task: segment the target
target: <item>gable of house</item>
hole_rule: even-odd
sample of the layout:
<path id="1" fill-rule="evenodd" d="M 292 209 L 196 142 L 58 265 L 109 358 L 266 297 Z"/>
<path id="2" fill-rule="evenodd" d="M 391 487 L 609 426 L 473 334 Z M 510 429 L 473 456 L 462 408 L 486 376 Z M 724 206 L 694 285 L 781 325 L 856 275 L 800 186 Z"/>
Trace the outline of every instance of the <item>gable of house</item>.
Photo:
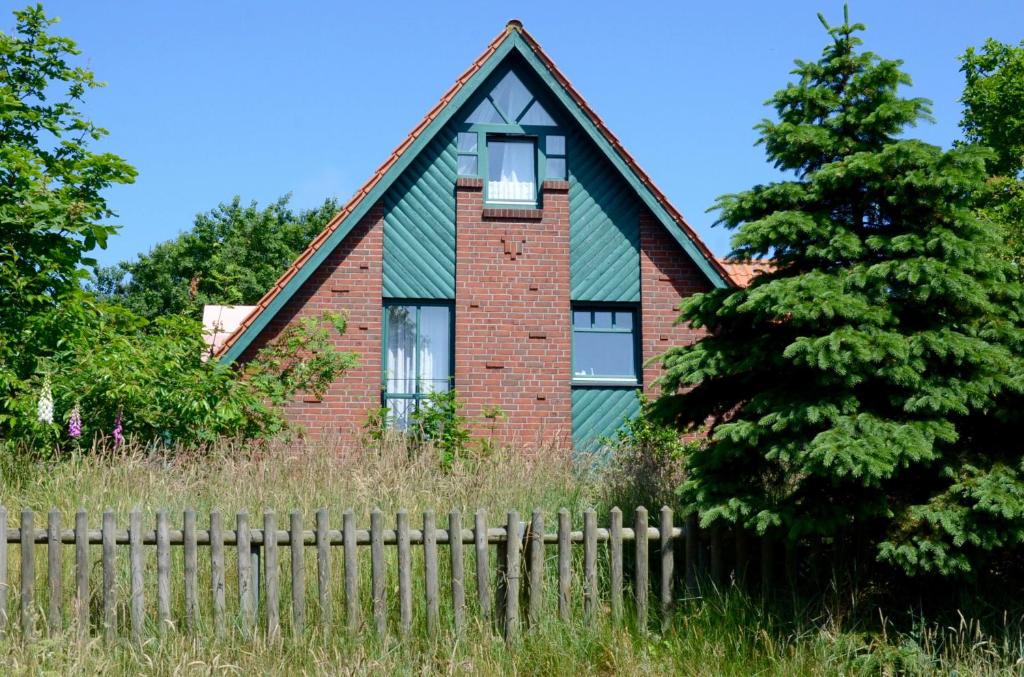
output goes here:
<path id="1" fill-rule="evenodd" d="M 508 410 L 509 427 L 521 441 L 531 432 L 546 440 L 570 430 L 577 446 L 611 432 L 638 409 L 636 388 L 649 388 L 657 372 L 641 363 L 670 344 L 699 335 L 674 326 L 674 304 L 693 291 L 732 283 L 726 272 L 519 23 L 513 21 L 281 278 L 222 347 L 222 360 L 245 359 L 297 315 L 329 308 L 348 310 L 351 334 L 338 347 L 354 348 L 363 355 L 362 372 L 345 376 L 350 392 L 325 401 L 296 403 L 299 421 L 324 430 L 354 425 L 370 403 L 403 414 L 446 377 L 466 400 L 471 414 L 481 415 L 493 404 Z M 577 364 L 586 350 L 599 350 L 604 344 L 622 358 L 609 374 L 590 376 Z M 424 348 L 430 340 L 448 350 Z"/>

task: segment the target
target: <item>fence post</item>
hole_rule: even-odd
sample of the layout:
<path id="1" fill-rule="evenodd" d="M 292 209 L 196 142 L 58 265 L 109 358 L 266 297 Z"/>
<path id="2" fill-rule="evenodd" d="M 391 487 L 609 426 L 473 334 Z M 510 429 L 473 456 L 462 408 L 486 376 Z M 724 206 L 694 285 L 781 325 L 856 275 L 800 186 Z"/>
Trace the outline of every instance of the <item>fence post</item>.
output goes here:
<path id="1" fill-rule="evenodd" d="M 519 602 L 521 562 L 520 558 L 521 548 L 521 540 L 519 515 L 517 511 L 510 511 L 507 517 L 506 536 L 505 597 L 505 636 L 507 642 L 513 642 L 519 637 Z"/>
<path id="2" fill-rule="evenodd" d="M 255 622 L 255 608 L 253 600 L 252 547 L 248 521 L 248 513 L 243 511 L 236 514 L 237 583 L 242 630 L 246 638 L 250 638 Z"/>
<path id="3" fill-rule="evenodd" d="M 635 591 L 638 630 L 643 634 L 647 634 L 648 626 L 649 565 L 648 550 L 648 513 L 646 508 L 639 506 L 636 510 L 634 531 L 635 535 L 635 566 L 636 570 Z"/>
<path id="4" fill-rule="evenodd" d="M 565 508 L 560 508 L 558 515 L 558 579 L 559 593 L 558 598 L 559 616 L 562 621 L 569 621 L 571 613 L 571 524 L 569 511 Z"/>
<path id="5" fill-rule="evenodd" d="M 749 564 L 750 557 L 749 548 L 749 536 L 747 531 L 740 523 L 736 523 L 734 530 L 735 552 L 735 579 L 737 583 L 741 588 L 745 588 L 748 582 Z"/>
<path id="6" fill-rule="evenodd" d="M 543 600 L 544 560 L 544 522 L 543 513 L 536 508 L 532 515 L 530 530 L 529 547 L 528 616 L 530 627 L 534 627 L 540 622 Z"/>
<path id="7" fill-rule="evenodd" d="M 220 511 L 212 511 L 210 517 L 211 579 L 213 602 L 213 616 L 216 636 L 221 639 L 225 634 L 225 610 L 226 606 L 225 591 L 225 572 L 224 549 L 222 525 L 222 517 Z"/>
<path id="8" fill-rule="evenodd" d="M 584 544 L 584 614 L 587 621 L 591 621 L 596 610 L 598 601 L 596 553 L 596 512 L 592 509 L 587 509 L 584 514 L 584 530 L 583 534 Z"/>
<path id="9" fill-rule="evenodd" d="M 144 619 L 144 592 L 143 549 L 142 519 L 140 509 L 136 506 L 129 512 L 129 558 L 130 580 L 130 615 L 132 638 L 136 644 L 141 644 L 142 640 Z"/>
<path id="10" fill-rule="evenodd" d="M 318 588 L 318 601 L 321 625 L 325 630 L 332 625 L 332 614 L 330 593 L 329 589 L 330 583 L 330 552 L 328 514 L 326 507 L 322 507 L 316 511 L 316 534 L 317 556 Z"/>
<path id="11" fill-rule="evenodd" d="M 278 539 L 276 513 L 271 510 L 265 510 L 263 522 L 264 579 L 266 615 L 266 627 L 268 639 L 274 639 L 280 634 L 280 573 Z"/>
<path id="12" fill-rule="evenodd" d="M 75 542 L 76 562 L 75 566 L 76 584 L 76 611 L 79 637 L 84 640 L 89 635 L 89 601 L 90 597 L 89 588 L 88 526 L 87 512 L 80 508 L 76 514 L 75 529 Z M 6 529 L 6 512 L 3 521 L 4 529 Z M 6 541 L 3 548 L 6 556 Z M 2 607 L 6 612 L 6 603 Z"/>
<path id="13" fill-rule="evenodd" d="M 431 639 L 435 639 L 438 628 L 439 618 L 439 599 L 438 567 L 435 518 L 433 511 L 427 510 L 423 515 L 423 537 L 426 609 L 428 634 Z"/>
<path id="14" fill-rule="evenodd" d="M 386 590 L 384 553 L 383 546 L 383 535 L 382 514 L 379 509 L 374 509 L 371 513 L 370 537 L 371 545 L 371 582 L 373 602 L 373 610 L 378 635 L 381 639 L 386 635 L 387 627 Z"/>
<path id="15" fill-rule="evenodd" d="M 51 635 L 59 633 L 62 626 L 62 575 L 63 571 L 61 561 L 61 514 L 56 508 L 52 508 L 48 514 L 47 535 L 47 556 L 49 595 L 47 620 L 48 630 Z"/>
<path id="16" fill-rule="evenodd" d="M 610 511 L 610 531 L 609 536 L 611 591 L 611 606 L 613 622 L 616 626 L 621 624 L 623 612 L 623 564 L 622 541 L 622 512 L 617 506 Z"/>
<path id="17" fill-rule="evenodd" d="M 293 637 L 299 637 L 304 633 L 306 616 L 305 601 L 305 570 L 304 533 L 302 515 L 298 510 L 292 510 L 290 514 L 289 534 L 291 577 L 292 631 Z"/>
<path id="18" fill-rule="evenodd" d="M 8 619 L 8 516 L 6 507 L 0 506 L 0 636 L 7 632 Z"/>
<path id="19" fill-rule="evenodd" d="M 486 621 L 491 619 L 491 600 L 489 586 L 488 540 L 487 535 L 486 512 L 482 508 L 476 512 L 474 527 L 475 563 L 477 593 L 482 619 Z"/>
<path id="20" fill-rule="evenodd" d="M 660 556 L 661 562 L 660 601 L 663 632 L 668 629 L 672 621 L 671 615 L 673 603 L 674 547 L 674 536 L 673 511 L 668 506 L 663 506 L 660 515 Z M 693 534 L 693 539 L 696 543 L 696 534 Z"/>
<path id="21" fill-rule="evenodd" d="M 22 631 L 25 638 L 33 637 L 34 621 L 34 591 L 35 573 L 34 516 L 32 510 L 22 510 L 21 517 L 20 543 L 21 547 L 21 617 Z"/>
<path id="22" fill-rule="evenodd" d="M 108 508 L 103 512 L 102 526 L 103 616 L 106 636 L 108 640 L 113 640 L 116 630 L 115 587 L 115 517 L 112 509 Z"/>
<path id="23" fill-rule="evenodd" d="M 452 510 L 449 514 L 449 544 L 450 550 L 451 584 L 453 619 L 456 632 L 460 634 L 464 625 L 465 599 L 465 580 L 462 536 L 461 515 L 458 510 Z"/>
<path id="24" fill-rule="evenodd" d="M 766 595 L 770 593 L 773 581 L 774 569 L 774 544 L 767 532 L 762 536 L 761 543 L 761 582 L 762 594 Z"/>
<path id="25" fill-rule="evenodd" d="M 411 629 L 412 617 L 411 564 L 411 555 L 410 550 L 408 513 L 404 510 L 400 510 L 397 515 L 397 542 L 400 626 L 400 632 L 403 637 L 407 637 Z"/>
<path id="26" fill-rule="evenodd" d="M 358 554 L 357 550 L 354 512 L 350 509 L 343 512 L 343 540 L 345 571 L 346 620 L 349 631 L 354 633 L 358 628 L 360 623 L 359 612 L 358 585 Z"/>
<path id="27" fill-rule="evenodd" d="M 189 634 L 194 634 L 197 628 L 198 618 L 197 587 L 198 583 L 198 563 L 196 521 L 196 515 L 194 509 L 186 509 L 183 514 L 184 597 L 186 628 Z"/>

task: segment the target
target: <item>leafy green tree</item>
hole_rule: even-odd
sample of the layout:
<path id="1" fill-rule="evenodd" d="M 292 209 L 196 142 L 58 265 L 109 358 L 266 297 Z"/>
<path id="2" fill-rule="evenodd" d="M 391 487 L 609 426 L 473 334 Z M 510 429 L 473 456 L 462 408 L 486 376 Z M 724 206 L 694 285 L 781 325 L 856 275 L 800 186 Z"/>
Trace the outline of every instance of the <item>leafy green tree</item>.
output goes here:
<path id="1" fill-rule="evenodd" d="M 664 356 L 663 395 L 654 405 L 658 415 L 689 431 L 711 424 L 707 444 L 690 455 L 682 494 L 698 510 L 705 524 L 721 519 L 789 539 L 832 538 L 859 545 L 854 551 L 882 559 L 909 573 L 956 574 L 980 565 L 985 555 L 1019 545 L 1024 537 L 1024 485 L 1017 423 L 1001 414 L 1022 391 L 1021 287 L 1012 265 L 999 257 L 1000 232 L 974 211 L 973 197 L 984 189 L 989 152 L 970 145 L 947 151 L 904 136 L 906 129 L 929 115 L 929 102 L 899 94 L 911 82 L 898 63 L 859 48 L 861 24 L 829 26 L 821 16 L 831 39 L 816 62 L 796 61 L 793 80 L 770 99 L 778 118 L 757 125 L 770 162 L 793 177 L 720 198 L 721 222 L 735 230 L 732 256 L 738 259 L 773 257 L 775 266 L 745 289 L 721 289 L 691 297 L 684 305 L 679 319 L 710 331 L 710 336 L 695 345 L 670 349 Z"/>
<path id="2" fill-rule="evenodd" d="M 196 217 L 192 228 L 173 239 L 157 245 L 147 254 L 142 254 L 135 260 L 100 269 L 95 286 L 101 297 L 124 306 L 144 317 L 152 319 L 171 313 L 184 313 L 199 318 L 204 304 L 255 304 L 296 257 L 325 226 L 338 210 L 338 203 L 331 198 L 315 209 L 295 211 L 288 206 L 289 197 L 285 196 L 261 210 L 255 202 L 243 207 L 238 197 Z"/>
<path id="3" fill-rule="evenodd" d="M 1007 246 L 1004 254 L 1013 260 L 1024 276 L 1024 180 L 1020 177 L 1024 166 L 1024 40 L 1016 47 L 990 39 L 978 50 L 970 48 L 961 56 L 962 70 L 965 76 L 965 86 L 962 98 L 964 112 L 961 124 L 967 141 L 989 147 L 996 153 L 988 162 L 991 177 L 981 207 L 981 214 L 1002 226 Z"/>
<path id="4" fill-rule="evenodd" d="M 117 228 L 106 221 L 114 215 L 102 193 L 110 185 L 132 183 L 137 172 L 120 156 L 90 151 L 90 143 L 103 137 L 107 131 L 87 119 L 80 109 L 89 90 L 102 86 L 88 69 L 71 63 L 80 53 L 72 39 L 51 35 L 47 29 L 55 23 L 38 5 L 14 12 L 16 23 L 13 33 L 0 33 L 0 299 L 0 394 L 35 369 L 34 353 L 60 338 L 33 334 L 37 351 L 21 350 L 34 318 L 51 310 L 66 297 L 77 295 L 87 267 L 96 264 L 88 255 L 95 247 L 103 247 Z"/>

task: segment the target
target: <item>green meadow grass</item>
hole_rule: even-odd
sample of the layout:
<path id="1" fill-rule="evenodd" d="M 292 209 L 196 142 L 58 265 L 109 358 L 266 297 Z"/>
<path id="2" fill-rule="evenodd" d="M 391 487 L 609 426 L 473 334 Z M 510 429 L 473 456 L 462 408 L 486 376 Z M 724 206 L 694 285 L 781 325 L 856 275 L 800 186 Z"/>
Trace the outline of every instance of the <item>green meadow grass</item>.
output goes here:
<path id="1" fill-rule="evenodd" d="M 394 548 L 388 545 L 390 633 L 383 640 L 367 629 L 351 634 L 345 629 L 341 548 L 331 548 L 334 623 L 324 628 L 318 615 L 314 548 L 306 548 L 308 628 L 295 638 L 289 624 L 288 547 L 281 547 L 281 636 L 269 638 L 261 630 L 251 639 L 243 639 L 237 625 L 234 548 L 226 547 L 228 635 L 218 640 L 210 624 L 209 549 L 199 548 L 200 624 L 195 636 L 173 627 L 162 640 L 156 624 L 155 552 L 146 546 L 146 638 L 140 646 L 125 638 L 79 640 L 72 623 L 73 547 L 63 546 L 64 629 L 50 634 L 40 620 L 33 641 L 24 641 L 17 630 L 20 576 L 16 547 L 10 549 L 12 631 L 0 640 L 0 672 L 15 674 L 518 674 L 535 675 L 618 674 L 632 675 L 1001 674 L 1024 672 L 1024 637 L 1019 619 L 1007 618 L 995 627 L 965 619 L 945 625 L 921 619 L 897 631 L 881 612 L 832 613 L 829 606 L 776 598 L 770 605 L 731 589 L 680 603 L 666 631 L 652 618 L 650 633 L 640 634 L 629 617 L 622 628 L 613 627 L 606 607 L 584 622 L 579 590 L 574 594 L 573 622 L 558 622 L 553 549 L 548 549 L 544 605 L 540 621 L 509 646 L 491 623 L 481 620 L 474 599 L 472 546 L 466 546 L 467 628 L 460 634 L 453 633 L 449 609 L 447 547 L 439 547 L 442 615 L 440 635 L 433 639 L 425 634 L 421 548 L 413 547 L 414 623 L 410 637 L 398 638 Z M 0 504 L 8 507 L 12 527 L 21 508 L 34 509 L 41 527 L 51 506 L 61 511 L 64 527 L 71 527 L 76 509 L 89 510 L 91 528 L 98 528 L 102 509 L 113 508 L 123 529 L 130 509 L 140 507 L 149 530 L 157 508 L 169 510 L 172 528 L 180 528 L 183 508 L 196 508 L 199 529 L 207 528 L 209 510 L 222 510 L 225 530 L 234 528 L 234 512 L 248 510 L 252 527 L 261 527 L 264 509 L 277 511 L 279 528 L 285 528 L 289 509 L 301 510 L 309 530 L 317 507 L 329 508 L 332 528 L 340 528 L 340 513 L 352 507 L 360 528 L 367 528 L 370 510 L 380 508 L 392 529 L 396 510 L 407 509 L 414 529 L 423 510 L 433 510 L 442 528 L 452 508 L 462 511 L 464 528 L 472 526 L 472 512 L 484 508 L 490 525 L 501 525 L 508 510 L 518 510 L 525 519 L 535 508 L 543 511 L 550 532 L 559 508 L 571 509 L 578 528 L 585 508 L 607 509 L 613 502 L 599 471 L 582 468 L 543 448 L 528 454 L 509 450 L 443 470 L 428 453 L 414 456 L 400 444 L 386 442 L 351 458 L 323 446 L 274 446 L 257 451 L 227 446 L 202 452 L 155 456 L 134 448 L 114 454 L 98 452 L 44 463 L 1 461 Z M 127 547 L 117 547 L 119 622 L 127 629 Z M 90 614 L 96 627 L 101 616 L 99 546 L 92 546 Z M 172 618 L 183 618 L 180 547 L 172 547 Z M 368 548 L 359 548 L 362 620 L 371 620 Z M 36 546 L 36 591 L 40 618 L 46 615 L 45 546 Z"/>

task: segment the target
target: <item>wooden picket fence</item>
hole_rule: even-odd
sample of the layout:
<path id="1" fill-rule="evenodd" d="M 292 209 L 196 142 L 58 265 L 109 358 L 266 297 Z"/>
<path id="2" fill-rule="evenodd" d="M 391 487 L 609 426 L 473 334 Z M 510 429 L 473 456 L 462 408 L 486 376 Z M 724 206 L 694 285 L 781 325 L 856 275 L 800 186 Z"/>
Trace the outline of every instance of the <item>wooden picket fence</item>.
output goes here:
<path id="1" fill-rule="evenodd" d="M 624 526 L 622 511 L 612 509 L 607 527 L 598 527 L 594 510 L 584 512 L 582 530 L 573 530 L 569 510 L 558 511 L 556 531 L 546 532 L 543 513 L 535 510 L 529 522 L 521 522 L 518 512 L 508 512 L 504 526 L 488 526 L 486 512 L 477 511 L 470 529 L 457 510 L 448 515 L 447 528 L 438 528 L 432 511 L 422 514 L 422 528 L 411 528 L 408 512 L 397 512 L 394 529 L 385 527 L 383 512 L 372 511 L 368 530 L 358 528 L 352 510 L 343 513 L 341 529 L 331 529 L 326 508 L 316 511 L 314 530 L 306 530 L 300 511 L 290 512 L 287 529 L 280 529 L 276 512 L 265 511 L 261 528 L 254 528 L 246 511 L 235 515 L 235 529 L 226 529 L 221 512 L 209 513 L 209 529 L 198 529 L 195 510 L 184 510 L 181 530 L 171 528 L 167 510 L 155 513 L 155 528 L 145 529 L 139 509 L 129 512 L 127 529 L 119 528 L 113 510 L 104 511 L 100 529 L 91 529 L 86 511 L 77 512 L 73 528 L 63 528 L 60 511 L 50 510 L 46 528 L 38 527 L 32 510 L 21 511 L 19 528 L 10 528 L 7 511 L 0 506 L 0 525 L 6 527 L 6 545 L 0 544 L 0 631 L 8 630 L 9 556 L 20 557 L 20 624 L 22 636 L 31 639 L 40 620 L 51 633 L 65 630 L 64 603 L 71 602 L 70 618 L 83 638 L 97 631 L 110 638 L 119 636 L 123 622 L 130 621 L 130 637 L 141 642 L 147 622 L 156 621 L 161 637 L 176 627 L 196 633 L 202 612 L 220 638 L 233 626 L 249 638 L 262 626 L 269 637 L 281 633 L 281 548 L 290 550 L 290 628 L 297 635 L 307 628 L 306 548 L 315 548 L 317 612 L 312 622 L 328 628 L 333 623 L 336 591 L 332 589 L 332 546 L 343 549 L 344 623 L 351 632 L 362 628 L 358 547 L 370 547 L 372 628 L 382 637 L 389 632 L 389 568 L 385 548 L 393 545 L 397 550 L 398 628 L 403 636 L 411 631 L 414 616 L 412 546 L 422 547 L 423 601 L 427 634 L 435 637 L 441 626 L 439 547 L 448 545 L 450 622 L 457 633 L 465 627 L 469 607 L 512 640 L 541 619 L 547 558 L 553 545 L 557 561 L 556 581 L 559 618 L 569 620 L 574 612 L 573 597 L 582 593 L 582 613 L 586 619 L 607 608 L 615 623 L 622 623 L 627 601 L 640 631 L 647 631 L 652 573 L 658 588 L 654 613 L 669 624 L 673 603 L 681 591 L 696 595 L 698 583 L 698 539 L 696 519 L 689 515 L 683 527 L 675 527 L 671 509 L 661 509 L 657 527 L 650 525 L 646 508 L 637 508 L 632 527 Z M 183 618 L 172 618 L 172 548 L 182 547 Z M 145 607 L 145 546 L 156 546 L 156 619 Z M 90 618 L 90 578 L 92 545 L 100 545 L 101 582 L 99 618 Z M 46 545 L 45 610 L 36 604 L 37 546 Z M 200 605 L 198 551 L 209 547 L 209 598 Z M 238 615 L 227 613 L 227 557 L 234 557 Z M 709 577 L 723 579 L 721 536 L 711 535 Z M 466 604 L 465 549 L 472 549 L 475 568 L 475 604 Z M 74 546 L 74 591 L 62 590 L 64 546 Z M 118 546 L 127 546 L 129 585 L 117 581 L 124 551 Z M 119 623 L 117 592 L 128 590 L 126 617 Z M 682 581 L 676 576 L 676 545 L 684 545 Z M 582 574 L 573 560 L 573 549 L 582 547 Z M 608 569 L 599 587 L 599 559 Z M 489 559 L 494 548 L 494 571 Z"/>

